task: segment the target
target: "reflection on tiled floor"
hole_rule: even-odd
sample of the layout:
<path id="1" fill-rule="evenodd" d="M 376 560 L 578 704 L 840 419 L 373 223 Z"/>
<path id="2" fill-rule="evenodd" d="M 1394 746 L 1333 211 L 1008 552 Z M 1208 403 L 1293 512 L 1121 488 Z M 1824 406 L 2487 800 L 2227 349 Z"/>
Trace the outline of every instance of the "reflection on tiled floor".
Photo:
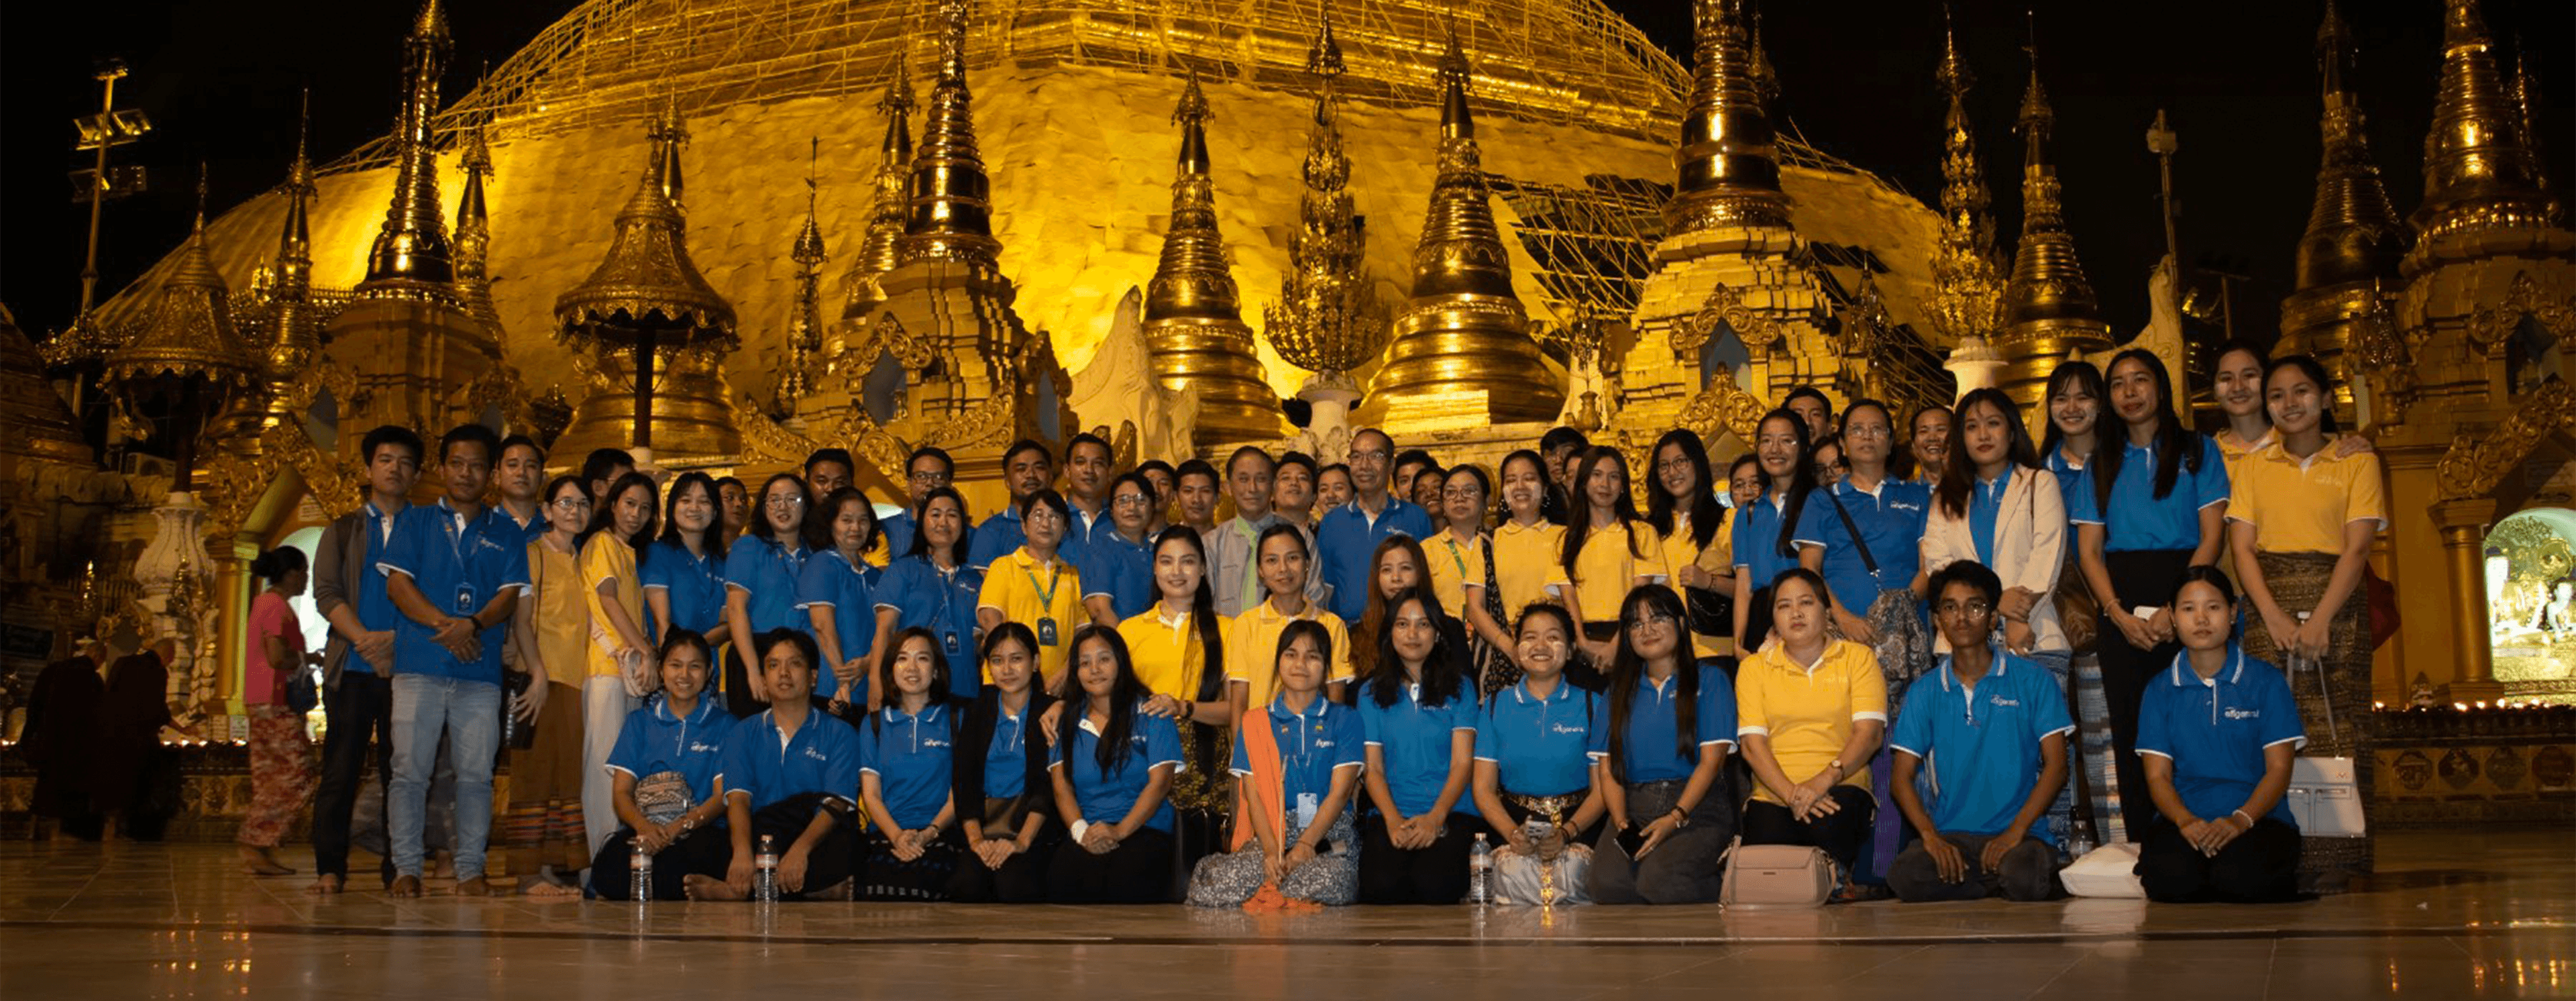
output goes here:
<path id="1" fill-rule="evenodd" d="M 1408 1000 L 1757 997 L 1769 1001 L 1816 997 L 2154 999 L 2576 997 L 2576 832 L 2562 827 L 2391 834 L 2380 841 L 2380 875 L 2368 891 L 2293 905 L 2179 907 L 2120 901 L 1938 905 L 1865 904 L 1816 910 L 1569 908 L 1554 913 L 1456 908 L 1353 908 L 1291 918 L 1187 909 L 791 904 L 766 915 L 746 905 L 557 903 L 436 897 L 396 902 L 369 891 L 321 901 L 303 895 L 304 879 L 241 876 L 229 847 L 58 843 L 0 845 L 0 999 L 363 998 L 373 1001 L 527 997 L 555 1001 L 806 996 L 873 998 L 1402 998 Z"/>

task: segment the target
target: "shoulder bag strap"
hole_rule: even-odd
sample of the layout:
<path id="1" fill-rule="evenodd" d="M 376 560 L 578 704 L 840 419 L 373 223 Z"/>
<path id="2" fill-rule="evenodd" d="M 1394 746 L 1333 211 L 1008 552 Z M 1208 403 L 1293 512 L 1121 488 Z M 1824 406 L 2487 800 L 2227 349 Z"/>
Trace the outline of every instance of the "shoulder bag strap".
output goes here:
<path id="1" fill-rule="evenodd" d="M 1823 490 L 1834 507 L 1841 522 L 1851 537 L 1866 568 L 1875 580 L 1880 572 L 1859 529 L 1833 489 L 1829 487 Z"/>

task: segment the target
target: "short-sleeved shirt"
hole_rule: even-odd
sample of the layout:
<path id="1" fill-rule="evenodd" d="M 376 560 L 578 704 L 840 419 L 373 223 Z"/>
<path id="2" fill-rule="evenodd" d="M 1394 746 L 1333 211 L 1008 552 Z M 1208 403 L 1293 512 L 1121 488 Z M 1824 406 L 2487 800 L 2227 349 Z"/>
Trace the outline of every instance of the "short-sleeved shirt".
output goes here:
<path id="1" fill-rule="evenodd" d="M 1505 615 L 1504 628 L 1508 628 L 1528 605 L 1548 597 L 1551 590 L 1566 585 L 1561 562 L 1564 526 L 1542 521 L 1529 527 L 1508 519 L 1497 527 L 1491 538 L 1490 557 L 1493 561 L 1493 575 Z"/>
<path id="2" fill-rule="evenodd" d="M 876 582 L 872 592 L 877 609 L 895 608 L 897 629 L 928 628 L 938 635 L 951 675 L 951 695 L 972 699 L 980 686 L 976 610 L 985 574 L 968 565 L 942 571 L 926 556 L 907 556 L 896 559 Z"/>
<path id="3" fill-rule="evenodd" d="M 522 588 L 527 578 L 524 541 L 516 525 L 489 505 L 470 517 L 460 517 L 443 496 L 433 504 L 411 506 L 396 516 L 391 540 L 378 568 L 384 575 L 407 575 L 429 603 L 448 616 L 465 617 L 475 614 L 506 588 Z M 395 656 L 399 671 L 499 685 L 501 678 L 501 651 L 507 640 L 507 623 L 485 629 L 480 637 L 481 655 L 471 662 L 460 662 L 434 639 L 433 629 L 397 613 Z"/>
<path id="4" fill-rule="evenodd" d="M 800 614 L 797 605 L 797 584 L 802 571 L 812 554 L 797 543 L 782 544 L 778 541 L 745 535 L 730 542 L 723 576 L 728 587 L 746 591 L 748 624 L 755 636 L 735 638 L 737 647 L 748 650 L 757 636 L 782 627 L 810 633 L 810 618 Z"/>
<path id="5" fill-rule="evenodd" d="M 263 591 L 252 599 L 248 620 L 243 700 L 246 705 L 272 704 L 281 684 L 281 677 L 303 669 L 304 637 L 296 615 L 288 601 L 274 593 Z M 288 658 L 282 663 L 273 665 L 268 662 L 264 639 L 275 636 L 284 644 Z"/>
<path id="6" fill-rule="evenodd" d="M 2236 464 L 2227 518 L 2256 527 L 2255 547 L 2261 552 L 2341 554 L 2346 526 L 2354 522 L 2370 521 L 2374 532 L 2385 529 L 2388 522 L 2378 455 L 2366 452 L 2338 458 L 2332 442 L 2303 461 L 2277 443 L 2258 450 Z"/>
<path id="7" fill-rule="evenodd" d="M 1882 481 L 1875 493 L 1860 490 L 1846 481 L 1818 491 L 1810 497 L 1796 539 L 1799 546 L 1814 544 L 1823 546 L 1821 573 L 1836 601 L 1854 614 L 1866 614 L 1880 592 L 1910 586 L 1920 565 L 1920 548 L 1930 508 L 1930 489 L 1922 484 L 1890 479 Z M 1858 541 L 1835 509 L 1837 501 L 1859 531 Z M 1874 575 L 1860 555 L 1859 546 L 1865 543 L 1878 570 Z"/>
<path id="8" fill-rule="evenodd" d="M 882 556 L 883 565 L 889 567 L 910 553 L 919 528 L 913 510 L 905 509 L 889 513 L 879 520 L 879 530 L 886 544 L 870 554 L 872 560 Z M 960 525 L 960 537 L 955 545 L 955 552 L 971 560 L 973 525 Z"/>
<path id="9" fill-rule="evenodd" d="M 1286 523 L 1297 524 L 1311 558 L 1316 549 L 1312 526 L 1289 521 L 1274 512 L 1252 522 L 1239 517 L 1219 523 L 1205 538 L 1209 580 L 1219 613 L 1231 617 L 1263 599 L 1266 590 L 1260 580 L 1256 548 L 1259 536 L 1271 526 Z M 1321 604 L 1329 595 L 1321 574 L 1310 569 L 1306 587 L 1308 600 Z"/>
<path id="10" fill-rule="evenodd" d="M 1462 684 L 1436 706 L 1424 704 L 1420 684 L 1409 683 L 1392 705 L 1380 706 L 1373 691 L 1364 686 L 1356 697 L 1365 745 L 1380 747 L 1382 772 L 1397 809 L 1406 817 L 1423 815 L 1435 805 L 1446 784 L 1453 761 L 1453 735 L 1460 731 L 1475 733 L 1482 714 L 1469 684 Z"/>
<path id="11" fill-rule="evenodd" d="M 1441 531 L 1432 539 L 1422 541 L 1433 593 L 1450 618 L 1464 620 L 1467 608 L 1466 587 L 1483 587 L 1485 580 L 1489 541 L 1481 534 L 1461 543 L 1453 532 Z"/>
<path id="12" fill-rule="evenodd" d="M 576 553 L 558 551 L 542 540 L 527 544 L 530 585 L 522 589 L 514 628 L 532 629 L 536 650 L 548 682 L 580 690 L 588 678 L 591 645 L 589 601 Z"/>
<path id="13" fill-rule="evenodd" d="M 1288 623 L 1301 618 L 1322 623 L 1332 648 L 1329 660 L 1328 682 L 1349 680 L 1353 675 L 1350 658 L 1350 638 L 1342 618 L 1310 602 L 1301 614 L 1292 616 L 1279 612 L 1273 603 L 1265 601 L 1231 620 L 1224 644 L 1228 682 L 1241 681 L 1248 685 L 1249 695 L 1246 705 L 1266 705 L 1274 695 L 1279 640 Z"/>
<path id="14" fill-rule="evenodd" d="M 2015 467 L 2007 462 L 2003 472 L 1993 479 L 1976 479 L 1970 484 L 1968 509 L 1970 533 L 1979 563 L 1990 568 L 1994 566 L 1995 529 L 1999 521 L 2001 500 L 2009 488 Z"/>
<path id="15" fill-rule="evenodd" d="M 1114 525 L 1106 505 L 1096 514 L 1087 513 L 1067 494 L 1069 514 L 1065 534 L 1058 547 L 1058 557 L 1079 568 L 1086 565 L 1093 543 L 1103 537 L 1115 534 Z"/>
<path id="16" fill-rule="evenodd" d="M 994 728 L 983 754 L 983 790 L 986 798 L 1008 799 L 1019 796 L 1026 790 L 1027 742 L 1033 736 L 1029 731 L 1036 723 L 1025 706 L 1017 713 L 997 709 Z M 976 804 L 972 809 L 981 810 L 982 804 Z M 1064 711 L 1075 711 L 1075 707 L 1069 706 Z"/>
<path id="17" fill-rule="evenodd" d="M 772 709 L 738 721 L 729 735 L 722 772 L 728 796 L 747 796 L 753 812 L 805 793 L 818 793 L 853 804 L 857 802 L 860 761 L 857 735 L 843 720 L 812 710 L 790 739 L 783 741 Z"/>
<path id="18" fill-rule="evenodd" d="M 1167 619 L 1159 602 L 1120 623 L 1116 628 L 1128 647 L 1135 672 L 1149 693 L 1168 696 L 1183 701 L 1198 701 L 1206 670 L 1204 646 L 1195 627 L 1195 615 L 1189 612 Z M 1214 615 L 1216 636 L 1228 637 L 1232 620 Z"/>
<path id="19" fill-rule="evenodd" d="M 360 580 L 349 584 L 356 589 L 352 601 L 361 625 L 371 631 L 399 630 L 399 623 L 406 618 L 392 602 L 384 575 L 376 571 L 389 548 L 391 531 L 399 513 L 385 514 L 370 500 L 362 508 L 365 551 L 362 566 L 368 569 L 360 574 Z M 355 644 L 347 646 L 344 670 L 365 673 L 383 673 L 363 656 Z"/>
<path id="20" fill-rule="evenodd" d="M 816 551 L 804 563 L 798 577 L 796 606 L 803 616 L 803 629 L 815 632 L 811 615 L 815 607 L 831 608 L 839 655 L 844 660 L 866 657 L 873 645 L 876 628 L 875 582 L 880 571 L 861 562 L 855 566 L 837 549 Z M 816 692 L 835 693 L 841 679 L 834 663 L 819 665 Z M 851 701 L 864 704 L 869 682 L 864 673 L 851 680 Z"/>
<path id="21" fill-rule="evenodd" d="M 2009 828 L 2035 789 L 2043 764 L 2042 743 L 2051 735 L 2071 735 L 2074 727 L 2066 707 L 2066 697 L 2051 672 L 1994 644 L 1989 670 L 1971 686 L 1956 677 L 1952 655 L 1941 655 L 1932 683 L 1911 686 L 1889 741 L 1892 749 L 1922 760 L 1924 803 L 1936 830 L 1985 836 L 1996 835 Z M 2025 833 L 2053 844 L 2047 824 L 2035 824 Z"/>
<path id="22" fill-rule="evenodd" d="M 1663 559 L 1663 540 L 1652 526 L 1640 520 L 1628 525 L 1588 530 L 1579 549 L 1571 578 L 1576 599 L 1588 623 L 1616 623 L 1624 600 L 1641 577 L 1659 581 L 1670 578 Z"/>
<path id="23" fill-rule="evenodd" d="M 1666 678 L 1659 686 L 1640 673 L 1627 716 L 1626 729 L 1620 740 L 1621 781 L 1634 784 L 1688 779 L 1698 767 L 1699 749 L 1713 745 L 1735 746 L 1737 717 L 1733 685 L 1721 667 L 1685 664 L 1682 669 L 1696 671 L 1691 752 L 1683 754 L 1678 712 L 1680 676 Z"/>
<path id="24" fill-rule="evenodd" d="M 1785 644 L 1776 643 L 1742 662 L 1736 680 L 1738 735 L 1766 735 L 1773 759 L 1791 782 L 1803 781 L 1819 773 L 1841 753 L 1859 721 L 1888 722 L 1885 679 L 1871 649 L 1845 640 L 1830 640 L 1813 667 L 1800 666 L 1788 655 Z M 1843 762 L 1849 773 L 1841 784 L 1869 788 L 1869 769 L 1864 762 Z M 1778 805 L 1785 805 L 1765 786 L 1756 782 L 1755 798 Z"/>
<path id="25" fill-rule="evenodd" d="M 1695 567 L 1712 572 L 1731 572 L 1731 556 L 1726 542 L 1732 525 L 1732 515 L 1721 515 L 1706 547 L 1699 546 L 1687 509 L 1677 508 L 1674 512 L 1673 532 L 1662 537 L 1661 552 L 1668 577 L 1666 582 L 1678 594 L 1684 593 L 1680 572 L 1685 567 Z M 1692 632 L 1693 654 L 1703 660 L 1725 655 L 1733 648 L 1725 638 Z"/>
<path id="26" fill-rule="evenodd" d="M 1080 571 L 1085 600 L 1100 595 L 1110 599 L 1113 616 L 1121 620 L 1140 614 L 1155 601 L 1157 590 L 1153 577 L 1151 544 L 1133 541 L 1114 531 L 1106 531 L 1095 536 L 1077 566 Z"/>
<path id="27" fill-rule="evenodd" d="M 881 797 L 896 826 L 906 831 L 926 827 L 949 801 L 952 784 L 956 708 L 936 700 L 918 714 L 904 713 L 889 695 L 889 703 L 856 728 L 859 736 L 861 773 L 878 775 Z"/>
<path id="28" fill-rule="evenodd" d="M 1324 581 L 1332 590 L 1328 603 L 1333 612 L 1345 621 L 1355 621 L 1364 613 L 1370 589 L 1371 563 L 1377 547 L 1385 539 L 1401 535 L 1421 540 L 1433 534 L 1427 511 L 1415 504 L 1389 496 L 1383 509 L 1373 518 L 1355 500 L 1327 512 L 1314 535 Z"/>
<path id="29" fill-rule="evenodd" d="M 2094 494 L 2094 478 L 2099 470 L 2087 470 L 2077 490 L 2068 499 L 2069 522 L 2105 526 L 2104 552 L 2192 550 L 2201 543 L 2199 511 L 2229 499 L 2228 473 L 2222 455 L 2206 435 L 2188 434 L 2184 447 L 2198 451 L 2199 468 L 2178 470 L 2171 492 L 2161 499 L 2154 496 L 2156 472 L 2153 448 L 2122 440 L 2125 451 L 2110 494 L 2110 509 L 2117 517 L 2106 517 Z"/>
<path id="30" fill-rule="evenodd" d="M 606 599 L 597 588 L 605 582 L 613 588 L 615 601 L 629 613 L 633 621 L 650 636 L 649 616 L 643 601 L 635 550 L 606 531 L 594 532 L 578 554 L 582 599 L 590 618 L 590 638 L 585 663 L 588 677 L 618 677 L 621 670 L 617 657 L 626 646 L 604 611 Z"/>
<path id="31" fill-rule="evenodd" d="M 1272 792 L 1292 822 L 1304 797 L 1311 796 L 1318 807 L 1329 794 L 1334 774 L 1347 767 L 1355 772 L 1364 762 L 1364 735 L 1359 713 L 1347 706 L 1333 703 L 1319 692 L 1303 713 L 1291 713 L 1281 698 L 1268 703 L 1264 713 L 1280 757 L 1281 789 Z M 1251 776 L 1252 768 L 1244 736 L 1237 732 L 1229 770 L 1237 776 Z M 1343 814 L 1352 813 L 1359 798 L 1355 793 L 1342 804 Z M 1315 822 L 1330 824 L 1331 818 L 1319 818 Z"/>
<path id="32" fill-rule="evenodd" d="M 2272 745 L 2289 743 L 2294 751 L 2306 743 L 2303 725 L 2285 676 L 2271 664 L 2247 656 L 2231 643 L 2226 666 L 2206 680 L 2190 667 L 2188 650 L 2177 655 L 2169 668 L 2149 680 L 2141 702 L 2136 748 L 2139 754 L 2160 756 L 2171 762 L 2174 789 L 2188 811 L 2202 819 L 2217 819 L 2242 807 L 2266 773 L 2264 753 Z M 2276 803 L 2267 816 L 2296 826 L 2285 799 Z"/>
<path id="33" fill-rule="evenodd" d="M 987 571 L 994 561 L 1004 559 L 1024 545 L 1026 540 L 1016 503 L 1012 503 L 975 526 L 970 540 L 960 540 L 967 554 L 966 561 L 968 566 Z"/>
<path id="34" fill-rule="evenodd" d="M 2089 479 L 2084 475 L 2087 460 L 2081 457 L 2069 458 L 2065 453 L 2064 447 L 2049 449 L 2044 458 L 2045 468 L 2056 478 L 2066 510 L 2073 512 L 2077 493 L 2089 494 L 2091 488 Z"/>
<path id="35" fill-rule="evenodd" d="M 1794 540 L 1819 538 L 1823 529 L 1817 523 L 1820 517 L 1830 517 L 1829 507 L 1821 497 L 1811 492 L 1800 509 L 1798 521 L 1791 532 L 1793 553 L 1784 555 L 1778 549 L 1786 498 L 1776 499 L 1766 491 L 1752 503 L 1738 509 L 1734 519 L 1732 557 L 1739 572 L 1748 575 L 1751 589 L 1757 590 L 1771 585 L 1780 573 L 1799 564 Z"/>
<path id="36" fill-rule="evenodd" d="M 1590 761 L 1607 753 L 1608 712 L 1597 694 L 1576 687 L 1560 678 L 1554 690 L 1544 698 L 1531 694 L 1527 679 L 1497 694 L 1486 705 L 1477 725 L 1476 760 L 1496 763 L 1500 789 L 1526 796 L 1558 796 L 1588 787 Z"/>
<path id="37" fill-rule="evenodd" d="M 1074 630 L 1090 620 L 1080 606 L 1081 579 L 1079 571 L 1060 557 L 1042 564 L 1023 547 L 998 560 L 985 571 L 977 602 L 978 607 L 998 609 L 1005 620 L 1028 626 L 1039 640 L 1038 659 L 1043 683 L 1050 691 L 1065 675 Z M 1052 619 L 1053 644 L 1041 621 Z"/>
<path id="38" fill-rule="evenodd" d="M 716 628 L 723 620 L 725 593 L 722 562 L 712 553 L 693 554 L 678 540 L 666 540 L 655 544 L 646 551 L 639 571 L 644 591 L 663 590 L 669 607 L 670 625 L 704 634 Z"/>
<path id="39" fill-rule="evenodd" d="M 723 780 L 729 738 L 738 721 L 721 707 L 722 699 L 711 692 L 702 694 L 688 716 L 673 715 L 667 699 L 659 696 L 628 714 L 605 763 L 606 771 L 624 773 L 639 779 L 670 772 L 678 773 L 684 780 L 695 804 L 714 800 L 718 783 Z"/>
<path id="40" fill-rule="evenodd" d="M 1177 727 L 1171 718 L 1146 716 L 1139 707 L 1133 718 L 1127 757 L 1116 768 L 1103 770 L 1096 755 L 1101 734 L 1088 717 L 1087 707 L 1078 701 L 1065 707 L 1066 712 L 1083 714 L 1071 740 L 1057 742 L 1051 751 L 1051 768 L 1065 769 L 1082 816 L 1078 818 L 1092 823 L 1115 824 L 1125 820 L 1149 782 L 1151 770 L 1160 767 L 1178 769 L 1182 764 Z M 1174 811 L 1166 796 L 1144 826 L 1169 833 L 1173 829 Z"/>

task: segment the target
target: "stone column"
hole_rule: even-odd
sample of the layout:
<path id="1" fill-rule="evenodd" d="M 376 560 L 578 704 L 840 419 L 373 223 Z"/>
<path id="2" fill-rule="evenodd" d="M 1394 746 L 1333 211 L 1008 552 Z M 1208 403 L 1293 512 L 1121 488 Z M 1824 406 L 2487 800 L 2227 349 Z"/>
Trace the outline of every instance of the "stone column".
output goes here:
<path id="1" fill-rule="evenodd" d="M 2442 688 L 2442 699 L 2457 702 L 2494 701 L 2502 698 L 2505 688 L 2493 678 L 2488 610 L 2484 582 L 2483 540 L 2496 508 L 2494 500 L 2482 498 L 2444 501 L 2433 506 L 2432 513 L 2438 526 L 2446 560 L 2450 589 L 2448 613 L 2453 625 L 2453 680 Z"/>

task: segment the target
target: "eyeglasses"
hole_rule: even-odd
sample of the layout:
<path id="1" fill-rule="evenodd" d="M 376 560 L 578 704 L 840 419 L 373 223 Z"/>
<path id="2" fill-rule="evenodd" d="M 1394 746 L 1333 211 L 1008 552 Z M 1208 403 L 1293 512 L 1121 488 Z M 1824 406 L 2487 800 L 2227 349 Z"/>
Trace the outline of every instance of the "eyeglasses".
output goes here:
<path id="1" fill-rule="evenodd" d="M 1447 487 L 1440 493 L 1444 498 L 1456 500 L 1472 500 L 1480 498 L 1484 494 L 1482 490 L 1471 483 L 1464 486 L 1453 486 Z"/>
<path id="2" fill-rule="evenodd" d="M 1121 507 L 1141 507 L 1149 504 L 1149 499 L 1141 495 L 1129 494 L 1123 494 L 1113 497 L 1112 501 L 1113 505 Z"/>
<path id="3" fill-rule="evenodd" d="M 1847 425 L 1843 432 L 1844 437 L 1863 440 L 1884 440 L 1891 436 L 1891 429 L 1882 425 Z"/>
<path id="4" fill-rule="evenodd" d="M 1366 462 L 1371 463 L 1383 463 L 1389 459 L 1390 453 L 1384 450 L 1355 450 L 1349 453 L 1349 461 L 1354 464 Z"/>
<path id="5" fill-rule="evenodd" d="M 1685 471 L 1692 469 L 1692 465 L 1687 458 L 1677 458 L 1657 462 L 1654 467 L 1658 473 L 1671 473 Z"/>
<path id="6" fill-rule="evenodd" d="M 764 500 L 765 506 L 776 508 L 790 508 L 803 506 L 807 501 L 804 497 L 793 495 L 778 495 L 769 497 Z"/>
<path id="7" fill-rule="evenodd" d="M 591 506 L 591 501 L 584 497 L 576 496 L 558 497 L 553 503 L 554 506 L 567 510 L 574 510 Z"/>
<path id="8" fill-rule="evenodd" d="M 1657 612 L 1651 612 L 1644 615 L 1627 620 L 1626 627 L 1632 630 L 1645 628 L 1650 626 L 1668 628 L 1676 624 L 1676 618 L 1668 614 Z"/>
<path id="9" fill-rule="evenodd" d="M 908 478 L 911 483 L 938 485 L 944 485 L 951 481 L 953 474 L 946 472 L 924 471 L 915 471 L 908 474 Z"/>
<path id="10" fill-rule="evenodd" d="M 1986 616 L 1993 611 L 1993 605 L 1980 600 L 1963 603 L 1945 602 L 1937 606 L 1935 610 L 1936 615 L 1952 618 L 1974 618 Z"/>

